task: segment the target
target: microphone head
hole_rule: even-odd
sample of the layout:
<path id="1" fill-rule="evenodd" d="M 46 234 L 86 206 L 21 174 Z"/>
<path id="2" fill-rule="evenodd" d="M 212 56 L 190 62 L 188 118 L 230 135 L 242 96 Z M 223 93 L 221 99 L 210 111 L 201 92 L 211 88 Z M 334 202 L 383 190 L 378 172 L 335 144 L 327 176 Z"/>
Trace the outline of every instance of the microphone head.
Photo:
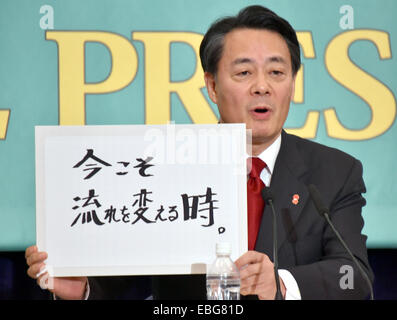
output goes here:
<path id="1" fill-rule="evenodd" d="M 328 208 L 323 202 L 319 192 L 315 185 L 312 184 L 308 186 L 308 189 L 313 201 L 316 208 L 319 214 L 324 217 L 326 215 L 324 214 L 329 214 L 329 210 Z"/>
<path id="2" fill-rule="evenodd" d="M 264 187 L 261 191 L 261 193 L 262 197 L 266 204 L 270 205 L 270 202 L 274 202 L 274 196 L 272 192 L 269 187 Z"/>

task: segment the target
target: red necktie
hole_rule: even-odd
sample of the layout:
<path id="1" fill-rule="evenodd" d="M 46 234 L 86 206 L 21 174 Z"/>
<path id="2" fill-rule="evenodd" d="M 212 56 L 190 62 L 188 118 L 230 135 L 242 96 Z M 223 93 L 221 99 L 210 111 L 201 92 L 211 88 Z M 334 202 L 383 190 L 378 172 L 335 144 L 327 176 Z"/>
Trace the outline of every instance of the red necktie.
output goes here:
<path id="1" fill-rule="evenodd" d="M 263 182 L 260 178 L 260 174 L 262 170 L 267 166 L 261 159 L 257 158 L 249 158 L 248 161 L 252 161 L 252 168 L 249 174 L 249 178 L 247 184 L 247 194 L 248 216 L 248 250 L 254 250 L 257 237 L 264 207 L 264 201 L 261 195 L 261 191 L 265 186 Z"/>

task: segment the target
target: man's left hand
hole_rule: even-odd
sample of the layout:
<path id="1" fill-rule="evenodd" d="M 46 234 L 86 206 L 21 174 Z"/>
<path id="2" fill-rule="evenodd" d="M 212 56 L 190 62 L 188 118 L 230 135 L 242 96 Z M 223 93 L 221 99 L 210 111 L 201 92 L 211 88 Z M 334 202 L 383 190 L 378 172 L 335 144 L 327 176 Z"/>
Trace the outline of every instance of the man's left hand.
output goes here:
<path id="1" fill-rule="evenodd" d="M 240 292 L 243 295 L 257 295 L 260 300 L 272 300 L 275 298 L 276 290 L 276 285 L 274 273 L 274 264 L 272 263 L 267 255 L 256 251 L 248 251 L 239 258 L 235 263 L 240 271 L 240 277 L 241 281 Z M 280 286 L 283 297 L 285 297 L 286 290 L 282 280 L 280 277 Z"/>

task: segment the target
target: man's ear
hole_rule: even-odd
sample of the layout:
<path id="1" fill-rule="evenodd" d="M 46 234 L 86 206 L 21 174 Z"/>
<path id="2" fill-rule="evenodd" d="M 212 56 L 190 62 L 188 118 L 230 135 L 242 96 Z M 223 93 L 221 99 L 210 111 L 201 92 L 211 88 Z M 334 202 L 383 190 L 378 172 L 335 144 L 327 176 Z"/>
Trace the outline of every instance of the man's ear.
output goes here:
<path id="1" fill-rule="evenodd" d="M 206 72 L 204 74 L 204 78 L 207 90 L 209 97 L 213 103 L 217 104 L 217 100 L 216 85 L 215 77 L 212 73 Z"/>

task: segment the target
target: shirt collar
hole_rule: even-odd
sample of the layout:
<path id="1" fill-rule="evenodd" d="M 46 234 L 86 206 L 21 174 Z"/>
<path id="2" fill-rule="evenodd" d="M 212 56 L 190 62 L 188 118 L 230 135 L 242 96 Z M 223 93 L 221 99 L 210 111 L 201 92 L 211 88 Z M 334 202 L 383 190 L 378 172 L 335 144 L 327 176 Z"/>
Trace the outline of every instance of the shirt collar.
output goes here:
<path id="1" fill-rule="evenodd" d="M 272 174 L 274 169 L 275 164 L 281 145 L 281 133 L 276 140 L 266 149 L 260 154 L 258 156 L 261 160 L 265 162 L 267 166 L 266 169 L 269 173 L 270 174 Z"/>

